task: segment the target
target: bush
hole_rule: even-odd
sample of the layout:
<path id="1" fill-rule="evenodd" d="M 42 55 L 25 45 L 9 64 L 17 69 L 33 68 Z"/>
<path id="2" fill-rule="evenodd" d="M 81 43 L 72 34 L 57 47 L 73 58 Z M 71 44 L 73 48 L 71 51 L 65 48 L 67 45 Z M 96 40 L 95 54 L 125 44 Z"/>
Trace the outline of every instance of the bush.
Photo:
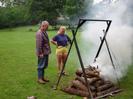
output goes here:
<path id="1" fill-rule="evenodd" d="M 28 14 L 25 10 L 25 8 L 20 6 L 21 7 L 17 6 L 19 7 L 12 7 L 10 8 L 6 7 L 2 7 L 0 10 L 0 14 L 1 12 L 0 17 L 0 28 L 5 28 L 9 27 L 9 28 L 21 25 L 25 25 L 28 24 Z"/>

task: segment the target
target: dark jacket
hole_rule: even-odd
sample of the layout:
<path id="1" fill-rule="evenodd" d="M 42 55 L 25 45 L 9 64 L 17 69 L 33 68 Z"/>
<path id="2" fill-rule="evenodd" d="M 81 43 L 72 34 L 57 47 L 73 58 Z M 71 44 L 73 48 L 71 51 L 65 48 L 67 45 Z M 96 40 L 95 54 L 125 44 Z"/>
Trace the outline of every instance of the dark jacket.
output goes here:
<path id="1" fill-rule="evenodd" d="M 40 29 L 36 34 L 36 53 L 38 57 L 40 54 L 47 55 L 51 53 L 51 50 L 49 42 L 49 38 L 47 34 L 47 32 L 42 32 Z"/>

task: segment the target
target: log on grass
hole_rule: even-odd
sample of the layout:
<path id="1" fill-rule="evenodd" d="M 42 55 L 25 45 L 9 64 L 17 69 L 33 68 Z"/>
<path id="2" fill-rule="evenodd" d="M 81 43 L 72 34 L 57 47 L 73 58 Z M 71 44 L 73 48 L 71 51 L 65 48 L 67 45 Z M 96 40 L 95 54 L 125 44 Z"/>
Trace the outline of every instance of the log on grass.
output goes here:
<path id="1" fill-rule="evenodd" d="M 80 77 L 78 76 L 74 79 L 77 80 L 82 84 L 87 88 L 86 86 L 87 86 L 88 86 L 88 85 L 86 85 L 85 79 L 84 77 Z M 91 85 L 90 84 L 90 83 L 92 83 L 98 79 L 93 79 L 90 81 L 87 80 L 88 83 L 86 83 L 90 85 L 89 86 L 90 90 L 93 91 L 97 90 L 96 89 L 96 87 Z"/>
<path id="2" fill-rule="evenodd" d="M 101 79 L 98 77 L 94 77 L 92 78 L 87 78 L 87 81 L 89 85 L 94 83 L 99 80 Z M 80 77 L 78 75 L 75 79 L 80 81 L 81 82 L 85 85 L 86 85 L 86 82 L 84 77 Z"/>
<path id="3" fill-rule="evenodd" d="M 87 78 L 87 81 L 90 83 L 88 84 L 93 84 L 97 81 L 101 79 L 97 77 L 92 77 L 94 78 Z"/>
<path id="4" fill-rule="evenodd" d="M 75 95 L 76 95 L 84 97 L 89 97 L 90 96 L 89 92 L 84 91 L 77 89 L 76 89 L 72 87 L 66 87 L 68 88 L 63 88 L 62 91 L 63 91 L 70 94 Z M 95 95 L 93 92 L 92 95 Z"/>
<path id="5" fill-rule="evenodd" d="M 86 86 L 81 82 L 78 80 L 73 80 L 72 82 L 72 86 L 73 86 L 77 89 L 81 90 L 86 91 L 88 90 Z"/>
<path id="6" fill-rule="evenodd" d="M 119 88 L 115 86 L 116 87 L 111 87 L 106 90 L 99 92 L 97 92 L 97 96 L 101 96 L 112 92 L 119 89 Z"/>
<path id="7" fill-rule="evenodd" d="M 109 89 L 109 88 L 115 86 L 111 83 L 107 83 L 101 86 L 97 87 L 97 92 L 104 91 L 104 90 Z"/>
<path id="8" fill-rule="evenodd" d="M 79 80 L 81 82 L 85 85 L 85 78 L 83 77 L 76 76 L 75 80 Z"/>
<path id="9" fill-rule="evenodd" d="M 100 73 L 97 69 L 94 68 L 96 67 L 88 67 L 90 68 L 85 68 L 85 74 L 89 76 L 90 77 L 99 77 Z M 82 77 L 80 76 L 84 76 L 83 73 L 82 69 L 78 69 L 76 72 L 76 75 Z"/>
<path id="10" fill-rule="evenodd" d="M 95 87 L 98 87 L 105 84 L 105 81 L 101 79 L 100 79 L 93 84 Z"/>
<path id="11" fill-rule="evenodd" d="M 86 75 L 90 76 L 91 77 L 99 77 L 99 73 L 92 71 L 86 71 Z"/>
<path id="12" fill-rule="evenodd" d="M 76 71 L 76 75 L 81 77 L 83 73 L 81 69 L 79 69 Z"/>

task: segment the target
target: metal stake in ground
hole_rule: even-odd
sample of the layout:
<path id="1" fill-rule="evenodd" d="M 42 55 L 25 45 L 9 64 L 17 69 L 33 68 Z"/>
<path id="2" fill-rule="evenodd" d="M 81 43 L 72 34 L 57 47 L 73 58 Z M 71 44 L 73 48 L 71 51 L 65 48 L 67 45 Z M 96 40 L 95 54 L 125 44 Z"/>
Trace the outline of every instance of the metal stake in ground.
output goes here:
<path id="1" fill-rule="evenodd" d="M 108 42 L 107 41 L 105 37 L 105 42 L 109 56 L 113 67 L 116 75 L 116 79 L 118 83 L 119 87 L 120 85 L 120 84 L 119 80 L 117 76 L 116 68 L 114 64 L 112 56 L 110 51 Z M 105 30 L 103 30 L 104 35 L 105 34 Z M 100 37 L 101 42 L 102 41 L 102 37 Z"/>
<path id="2" fill-rule="evenodd" d="M 86 84 L 88 91 L 90 95 L 90 98 L 93 99 L 93 96 L 88 83 L 86 75 L 85 70 L 82 59 L 80 53 L 77 42 L 75 36 L 74 30 L 72 30 L 73 38 L 74 38 L 74 42 L 78 56 L 80 63 L 83 73 Z"/>
<path id="3" fill-rule="evenodd" d="M 107 20 L 106 23 L 107 23 L 107 27 L 104 35 L 100 45 L 98 50 L 94 59 L 94 62 L 96 62 L 97 57 L 98 57 L 102 47 L 106 37 L 108 31 L 112 21 L 111 20 Z"/>

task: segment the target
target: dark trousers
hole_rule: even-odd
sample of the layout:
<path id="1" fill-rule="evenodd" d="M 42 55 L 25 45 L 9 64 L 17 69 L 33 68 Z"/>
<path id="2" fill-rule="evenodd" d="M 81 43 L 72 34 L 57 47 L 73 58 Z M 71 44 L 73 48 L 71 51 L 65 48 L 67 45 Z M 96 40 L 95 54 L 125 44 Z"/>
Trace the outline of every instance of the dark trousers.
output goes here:
<path id="1" fill-rule="evenodd" d="M 37 67 L 38 73 L 38 79 L 42 79 L 44 76 L 44 68 L 45 70 L 48 66 L 48 60 L 49 56 L 48 55 L 44 55 L 42 58 L 38 57 L 38 69 Z"/>

